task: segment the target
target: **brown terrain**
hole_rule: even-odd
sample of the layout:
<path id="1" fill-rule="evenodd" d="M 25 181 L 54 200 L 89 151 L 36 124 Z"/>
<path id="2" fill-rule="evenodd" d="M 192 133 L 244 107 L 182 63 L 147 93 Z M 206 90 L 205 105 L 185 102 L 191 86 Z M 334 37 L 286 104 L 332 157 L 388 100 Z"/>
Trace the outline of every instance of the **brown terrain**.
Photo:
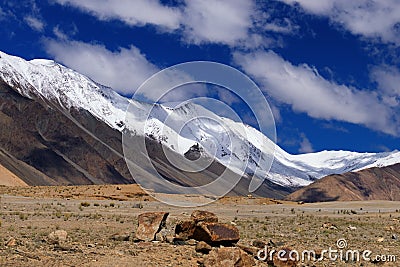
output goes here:
<path id="1" fill-rule="evenodd" d="M 26 186 L 28 185 L 17 176 L 4 167 L 5 166 L 0 165 L 0 185 L 13 186 Z"/>
<path id="2" fill-rule="evenodd" d="M 355 172 L 350 172 L 339 175 L 331 175 L 323 178 L 293 193 L 286 197 L 287 200 L 296 201 L 314 202 L 327 201 L 375 200 L 383 200 L 400 201 L 400 164 L 396 164 L 391 166 L 379 168 L 372 168 Z"/>
<path id="3" fill-rule="evenodd" d="M 398 266 L 394 256 L 399 260 L 400 254 L 400 202 L 392 201 L 363 201 L 316 203 L 300 203 L 248 196 L 244 197 L 225 197 L 209 205 L 197 208 L 174 207 L 159 202 L 148 196 L 137 185 L 93 185 L 83 186 L 17 187 L 0 186 L 0 266 Z M 321 261 L 311 261 L 283 263 L 276 260 L 269 262 L 257 260 L 256 253 L 267 244 L 268 249 L 315 250 L 319 256 L 324 249 L 337 249 L 336 243 L 341 237 L 347 241 L 347 249 L 363 251 L 367 249 L 372 251 L 371 259 L 375 259 L 377 255 L 385 256 L 389 262 L 365 261 L 331 261 L 326 258 Z M 187 238 L 173 240 L 176 226 L 193 218 L 192 212 L 199 209 L 208 211 L 216 214 L 209 217 L 209 223 L 198 223 L 202 227 L 216 227 L 230 229 L 231 241 L 207 244 L 198 240 L 203 238 L 204 234 L 198 233 Z M 147 240 L 142 229 L 149 221 L 143 213 L 147 212 L 168 212 L 164 226 L 161 224 L 147 230 L 159 232 L 153 237 L 158 241 Z M 224 237 L 225 232 L 220 232 L 213 238 Z M 236 228 L 241 238 L 236 244 Z M 138 227 L 139 214 L 142 227 Z M 197 196 L 184 196 L 190 199 Z M 169 195 L 174 198 L 179 196 Z"/>

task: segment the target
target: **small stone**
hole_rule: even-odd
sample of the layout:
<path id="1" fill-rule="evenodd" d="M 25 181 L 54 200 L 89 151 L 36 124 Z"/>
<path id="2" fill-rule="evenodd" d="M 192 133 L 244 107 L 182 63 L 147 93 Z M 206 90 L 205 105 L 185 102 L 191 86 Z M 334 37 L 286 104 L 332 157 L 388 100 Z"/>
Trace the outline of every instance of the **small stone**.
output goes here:
<path id="1" fill-rule="evenodd" d="M 89 248 L 94 248 L 95 246 L 96 245 L 91 243 L 86 246 Z"/>
<path id="2" fill-rule="evenodd" d="M 377 242 L 381 243 L 382 241 L 383 243 L 384 239 L 385 238 L 381 237 L 377 239 Z"/>
<path id="3" fill-rule="evenodd" d="M 191 246 L 195 246 L 197 243 L 197 241 L 193 239 L 191 239 L 187 241 L 187 244 Z"/>
<path id="4" fill-rule="evenodd" d="M 255 265 L 255 260 L 245 252 L 239 248 L 235 247 L 221 247 L 213 250 L 205 257 L 204 262 L 204 267 L 212 267 L 216 266 L 225 267 L 237 266 L 238 267 L 249 267 Z"/>
<path id="5" fill-rule="evenodd" d="M 208 254 L 212 249 L 212 247 L 210 245 L 203 241 L 201 241 L 197 243 L 195 249 L 196 252 L 201 252 L 199 253 Z"/>
<path id="6" fill-rule="evenodd" d="M 170 243 L 171 245 L 174 241 L 174 237 L 170 235 L 167 235 L 166 238 L 166 242 Z"/>
<path id="7" fill-rule="evenodd" d="M 10 237 L 7 241 L 5 245 L 8 247 L 13 247 L 17 245 L 17 242 L 15 238 L 14 237 Z"/>
<path id="8" fill-rule="evenodd" d="M 48 236 L 48 242 L 51 244 L 60 244 L 58 243 L 62 242 L 66 241 L 68 235 L 66 231 L 64 230 L 58 230 L 51 232 Z"/>
<path id="9" fill-rule="evenodd" d="M 158 232 L 160 233 L 156 233 L 155 237 L 155 241 L 164 242 L 165 241 L 165 237 L 162 233 Z"/>
<path id="10" fill-rule="evenodd" d="M 136 237 L 138 240 L 145 241 L 151 241 L 155 240 L 155 236 L 161 229 L 165 227 L 166 220 L 169 214 L 170 213 L 164 212 L 148 212 L 146 213 L 140 214 L 138 217 L 138 227 L 136 233 Z"/>
<path id="11" fill-rule="evenodd" d="M 258 252 L 261 249 L 251 246 L 247 246 L 239 244 L 236 244 L 236 247 L 238 247 L 250 255 L 255 256 L 256 256 Z"/>
<path id="12" fill-rule="evenodd" d="M 338 229 L 337 226 L 329 222 L 325 223 L 322 225 L 322 228 L 333 230 L 337 230 Z"/>
<path id="13" fill-rule="evenodd" d="M 393 234 L 392 237 L 392 239 L 397 240 L 398 238 L 399 237 L 395 234 Z"/>
<path id="14" fill-rule="evenodd" d="M 350 225 L 348 228 L 350 230 L 357 230 L 357 227 L 353 226 Z"/>
<path id="15" fill-rule="evenodd" d="M 206 211 L 198 210 L 192 211 L 191 218 L 196 224 L 200 222 L 218 222 L 218 218 L 214 213 Z"/>
<path id="16" fill-rule="evenodd" d="M 122 189 L 119 185 L 118 187 L 117 185 L 116 190 L 122 190 Z"/>

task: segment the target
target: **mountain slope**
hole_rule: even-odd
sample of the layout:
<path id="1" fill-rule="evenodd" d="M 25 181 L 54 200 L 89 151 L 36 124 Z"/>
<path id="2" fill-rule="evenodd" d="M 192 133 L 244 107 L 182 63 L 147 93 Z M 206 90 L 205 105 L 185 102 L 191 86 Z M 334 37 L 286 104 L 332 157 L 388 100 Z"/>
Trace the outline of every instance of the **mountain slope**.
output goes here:
<path id="1" fill-rule="evenodd" d="M 376 167 L 355 172 L 350 172 L 338 175 L 333 175 L 327 176 L 315 182 L 314 183 L 295 192 L 286 197 L 287 200 L 312 202 L 329 201 L 340 201 L 363 200 L 381 200 L 400 201 L 400 164 L 396 164 L 394 165 L 380 168 Z"/>
<path id="2" fill-rule="evenodd" d="M 265 179 L 271 187 L 263 193 L 278 189 L 280 195 L 290 192 L 294 188 L 307 185 L 320 178 L 330 174 L 354 171 L 375 166 L 385 166 L 400 162 L 400 152 L 376 153 L 360 153 L 345 151 L 328 151 L 299 155 L 290 155 L 276 145 L 264 135 L 252 127 L 220 117 L 201 106 L 190 103 L 173 109 L 162 105 L 153 105 L 128 99 L 78 73 L 52 61 L 37 59 L 29 61 L 0 52 L 0 121 L 2 128 L 0 139 L 1 148 L 18 161 L 32 167 L 44 176 L 40 179 L 35 178 L 26 171 L 24 180 L 29 184 L 80 183 L 123 183 L 134 182 L 124 162 L 121 144 L 122 131 L 141 132 L 146 136 L 146 140 L 153 140 L 153 154 L 149 155 L 154 164 L 159 159 L 158 150 L 164 147 L 172 152 L 184 156 L 195 144 L 200 144 L 203 154 L 212 158 L 219 167 L 213 170 L 226 168 L 236 173 L 244 173 L 245 177 L 255 174 L 259 179 Z M 162 162 L 158 162 L 158 171 L 168 165 L 168 178 L 177 181 L 181 171 L 165 162 L 165 157 Z M 208 179 L 206 173 L 196 177 L 190 174 L 188 183 L 202 184 L 201 179 Z M 127 107 L 134 115 L 134 121 L 125 120 Z M 175 132 L 179 125 L 185 125 L 181 132 Z M 210 118 L 215 118 L 220 124 L 214 123 Z M 275 157 L 271 167 L 271 158 L 274 153 Z M 137 125 L 145 125 L 145 131 Z"/>

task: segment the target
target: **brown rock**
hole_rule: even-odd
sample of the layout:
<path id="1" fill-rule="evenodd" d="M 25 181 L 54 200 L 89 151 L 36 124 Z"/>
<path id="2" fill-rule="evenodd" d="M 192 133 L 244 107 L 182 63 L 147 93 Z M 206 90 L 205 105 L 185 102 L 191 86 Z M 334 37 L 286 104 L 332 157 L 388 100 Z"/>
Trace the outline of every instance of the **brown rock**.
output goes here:
<path id="1" fill-rule="evenodd" d="M 136 233 L 136 237 L 138 240 L 145 241 L 153 241 L 155 238 L 156 233 L 157 233 L 165 226 L 166 220 L 169 214 L 170 213 L 164 212 L 147 212 L 149 213 L 144 213 L 139 215 L 138 218 L 138 227 Z"/>
<path id="2" fill-rule="evenodd" d="M 204 267 L 216 267 L 214 266 L 223 267 L 233 267 L 231 266 L 240 267 L 244 267 L 255 266 L 255 260 L 245 252 L 239 248 L 235 247 L 222 247 L 217 249 L 212 250 L 205 258 L 204 263 Z"/>
<path id="3" fill-rule="evenodd" d="M 198 224 L 197 224 L 196 228 L 193 234 L 193 238 L 199 241 L 204 241 L 212 245 L 219 245 L 221 244 L 226 245 L 230 245 L 239 241 L 240 238 L 239 231 L 235 226 L 229 224 L 217 223 L 211 223 L 203 222 Z"/>
<path id="4" fill-rule="evenodd" d="M 218 218 L 214 213 L 206 211 L 198 210 L 192 211 L 191 218 L 196 224 L 200 222 L 218 222 Z"/>
<path id="5" fill-rule="evenodd" d="M 256 247 L 252 246 L 247 246 L 239 244 L 236 244 L 236 248 L 237 247 L 241 249 L 250 255 L 255 256 L 256 256 L 258 252 L 260 249 Z"/>
<path id="6" fill-rule="evenodd" d="M 48 242 L 52 244 L 59 244 L 61 242 L 66 241 L 68 233 L 64 230 L 57 230 L 52 232 L 48 235 Z"/>
<path id="7" fill-rule="evenodd" d="M 5 244 L 7 247 L 13 247 L 17 245 L 17 242 L 15 238 L 11 237 L 10 237 Z"/>
<path id="8" fill-rule="evenodd" d="M 295 260 L 290 259 L 289 253 L 293 250 L 289 248 L 282 248 L 276 251 L 278 252 L 274 254 L 273 257 L 273 262 L 274 266 L 279 267 L 294 267 L 298 266 L 298 262 Z M 279 255 L 280 251 L 285 251 L 285 254 Z M 296 255 L 291 256 L 294 257 L 296 257 Z"/>
<path id="9" fill-rule="evenodd" d="M 187 240 L 191 238 L 192 237 L 196 227 L 196 223 L 192 220 L 188 220 L 190 221 L 182 221 L 177 224 L 175 228 L 175 237 L 180 240 Z"/>
<path id="10" fill-rule="evenodd" d="M 201 241 L 197 243 L 195 248 L 196 252 L 199 252 L 204 254 L 208 254 L 212 249 L 212 247 L 210 245 L 203 241 Z"/>

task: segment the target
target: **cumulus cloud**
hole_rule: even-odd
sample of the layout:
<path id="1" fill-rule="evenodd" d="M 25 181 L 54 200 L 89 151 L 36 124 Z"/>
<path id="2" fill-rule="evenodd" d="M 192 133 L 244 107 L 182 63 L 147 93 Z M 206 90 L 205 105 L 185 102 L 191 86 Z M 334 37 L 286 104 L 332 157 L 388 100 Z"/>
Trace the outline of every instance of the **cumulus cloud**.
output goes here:
<path id="1" fill-rule="evenodd" d="M 128 48 L 121 48 L 117 51 L 109 51 L 103 45 L 95 44 L 90 44 L 77 41 L 45 39 L 44 42 L 47 53 L 54 57 L 54 59 L 102 84 L 109 86 L 113 88 L 120 93 L 125 94 L 133 93 L 143 82 L 153 74 L 158 71 L 158 68 L 147 60 L 145 56 L 136 47 L 132 46 Z"/>
<path id="2" fill-rule="evenodd" d="M 111 20 L 115 19 L 120 20 L 129 25 L 136 25 L 140 26 L 148 24 L 156 25 L 168 29 L 176 29 L 179 27 L 181 16 L 181 12 L 175 8 L 162 5 L 158 0 L 137 0 L 133 1 L 127 0 L 54 0 L 61 5 L 67 5 L 78 8 L 95 16 L 101 20 Z"/>
<path id="3" fill-rule="evenodd" d="M 233 54 L 235 63 L 239 65 L 261 85 L 263 91 L 279 102 L 290 105 L 294 111 L 307 113 L 310 117 L 328 120 L 335 120 L 353 123 L 363 125 L 372 129 L 395 135 L 399 134 L 399 127 L 397 126 L 398 116 L 396 112 L 381 101 L 378 93 L 365 90 L 359 90 L 355 88 L 329 81 L 320 76 L 317 70 L 305 64 L 296 66 L 285 60 L 275 53 L 271 51 L 267 52 L 264 51 L 245 54 L 237 52 Z"/>
<path id="4" fill-rule="evenodd" d="M 310 153 L 314 152 L 314 151 L 313 147 L 311 143 L 304 133 L 301 133 L 300 138 L 301 136 L 301 139 L 299 151 L 301 153 Z"/>
<path id="5" fill-rule="evenodd" d="M 221 0 L 217 1 L 211 0 L 184 0 L 179 6 L 173 7 L 165 5 L 156 0 L 138 0 L 134 1 L 124 0 L 54 0 L 56 3 L 77 8 L 82 11 L 90 14 L 101 20 L 119 20 L 130 26 L 154 25 L 158 28 L 175 32 L 181 34 L 183 42 L 200 45 L 206 43 L 214 43 L 226 45 L 233 47 L 250 48 L 280 46 L 280 41 L 257 32 L 273 32 L 283 34 L 287 34 L 295 30 L 296 26 L 292 24 L 288 18 L 284 18 L 280 20 L 272 19 L 268 14 L 257 9 L 256 5 L 253 1 L 243 0 Z"/>
<path id="6" fill-rule="evenodd" d="M 217 43 L 221 43 L 230 45 L 234 45 L 241 40 L 244 40 L 248 35 L 248 31 L 252 24 L 252 20 L 251 16 L 255 7 L 251 1 L 241 0 L 225 1 L 203 0 L 195 0 L 191 1 L 186 1 L 186 6 L 184 11 L 183 22 L 185 29 L 186 38 L 191 42 L 198 43 L 208 42 Z"/>
<path id="7" fill-rule="evenodd" d="M 316 1 L 304 0 L 279 0 L 291 5 L 299 4 L 306 12 L 317 15 L 326 16 L 333 22 L 343 27 L 355 35 L 359 35 L 370 38 L 376 38 L 385 43 L 394 43 L 398 45 L 400 44 L 400 6 L 398 0 L 388 0 L 384 1 L 374 0 L 355 0 L 351 1 L 345 0 L 320 0 Z"/>
<path id="8" fill-rule="evenodd" d="M 30 15 L 29 15 L 25 17 L 24 20 L 28 25 L 30 27 L 34 30 L 40 32 L 42 32 L 44 30 L 45 24 L 40 18 Z"/>

